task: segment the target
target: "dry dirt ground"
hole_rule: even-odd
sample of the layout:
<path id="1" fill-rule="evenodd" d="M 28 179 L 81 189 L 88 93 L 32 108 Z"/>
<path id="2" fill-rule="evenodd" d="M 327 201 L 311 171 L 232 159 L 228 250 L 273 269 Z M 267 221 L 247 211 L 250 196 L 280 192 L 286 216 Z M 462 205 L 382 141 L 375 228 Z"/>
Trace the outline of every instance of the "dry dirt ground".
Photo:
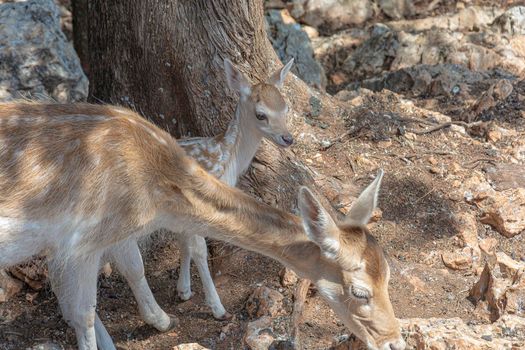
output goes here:
<path id="1" fill-rule="evenodd" d="M 459 249 L 457 215 L 466 212 L 477 213 L 475 206 L 464 199 L 461 186 L 474 174 L 485 174 L 489 167 L 508 162 L 508 157 L 525 134 L 525 80 L 511 79 L 513 90 L 509 97 L 484 111 L 478 118 L 488 123 L 465 135 L 461 129 L 446 127 L 433 132 L 417 134 L 428 127 L 429 111 L 441 112 L 459 121 L 456 111 L 467 109 L 480 94 L 476 92 L 467 96 L 422 97 L 386 91 L 361 93 L 349 101 L 348 108 L 341 112 L 340 118 L 327 120 L 322 113 L 296 117 L 292 122 L 297 130 L 295 152 L 316 175 L 318 183 L 329 182 L 326 193 L 332 204 L 344 211 L 355 195 L 368 183 L 378 168 L 384 168 L 385 174 L 379 204 L 382 216 L 369 226 L 388 254 L 393 273 L 389 291 L 398 318 L 458 317 L 471 324 L 488 322 L 486 313 L 481 312 L 467 299 L 470 288 L 479 278 L 473 269 L 458 270 L 446 269 L 440 253 Z M 264 285 L 281 292 L 289 303 L 285 308 L 290 312 L 294 287 L 282 287 L 279 281 L 280 265 L 256 254 L 236 251 L 221 262 L 222 275 L 216 278 L 216 284 L 225 307 L 235 317 L 229 321 L 216 321 L 204 304 L 202 291 L 196 270 L 192 270 L 194 297 L 185 303 L 177 300 L 175 287 L 178 274 L 178 249 L 174 242 L 157 243 L 145 259 L 148 279 L 156 298 L 164 310 L 177 316 L 181 322 L 179 327 L 169 333 L 160 333 L 142 322 L 136 310 L 136 304 L 126 283 L 117 273 L 99 279 L 98 312 L 119 349 L 171 349 L 178 344 L 195 342 L 212 349 L 241 349 L 246 325 L 249 319 L 245 309 L 245 301 L 256 286 Z M 74 332 L 62 320 L 55 297 L 47 285 L 37 293 L 26 285 L 20 294 L 0 305 L 0 350 L 24 349 L 48 341 L 59 344 L 65 349 L 73 349 L 75 342 Z M 335 338 L 345 333 L 345 328 L 312 288 L 305 306 L 304 321 L 300 328 L 304 349 L 330 349 Z M 493 237 L 499 242 L 498 251 L 503 251 L 517 261 L 525 261 L 525 233 L 507 239 L 490 227 L 476 220 L 478 239 Z M 290 314 L 280 319 L 273 333 L 289 334 Z M 454 10 L 453 2 L 446 1 L 434 11 L 441 13 Z M 501 137 L 489 138 L 488 130 L 503 129 Z M 479 90 L 484 92 L 495 81 L 480 81 Z M 343 195 L 334 192 L 333 188 L 341 188 Z M 508 137 L 504 130 L 514 131 Z M 481 1 L 490 5 L 499 2 Z M 312 111 L 317 107 L 312 99 Z M 282 343 L 275 348 L 287 348 Z"/>

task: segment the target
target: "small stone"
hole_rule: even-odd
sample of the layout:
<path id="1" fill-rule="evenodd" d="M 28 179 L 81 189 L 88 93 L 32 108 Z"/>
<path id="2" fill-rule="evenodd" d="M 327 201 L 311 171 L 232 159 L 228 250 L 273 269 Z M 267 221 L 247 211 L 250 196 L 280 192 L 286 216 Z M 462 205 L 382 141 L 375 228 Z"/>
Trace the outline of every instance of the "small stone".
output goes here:
<path id="1" fill-rule="evenodd" d="M 465 135 L 467 134 L 464 126 L 453 124 L 450 126 L 450 130 L 453 132 L 455 132 L 461 135 Z"/>
<path id="2" fill-rule="evenodd" d="M 439 164 L 438 163 L 437 159 L 433 156 L 431 156 L 428 158 L 428 162 L 433 165 Z"/>
<path id="3" fill-rule="evenodd" d="M 296 284 L 298 280 L 298 277 L 294 271 L 289 269 L 285 267 L 286 268 L 281 269 L 280 274 L 280 281 L 282 286 L 284 287 L 288 287 Z"/>
<path id="4" fill-rule="evenodd" d="M 492 341 L 492 336 L 490 335 L 482 335 L 481 338 L 487 341 Z"/>
<path id="5" fill-rule="evenodd" d="M 434 166 L 433 166 L 429 168 L 429 172 L 433 174 L 440 174 L 442 173 L 441 168 Z"/>
<path id="6" fill-rule="evenodd" d="M 317 29 L 313 27 L 307 25 L 303 25 L 302 28 L 303 31 L 307 34 L 310 39 L 313 39 L 319 37 L 319 33 Z"/>
<path id="7" fill-rule="evenodd" d="M 248 299 L 246 303 L 246 309 L 248 314 L 252 319 L 257 318 L 264 316 L 269 316 L 274 317 L 285 313 L 283 306 L 283 302 L 284 296 L 280 293 L 265 286 L 262 286 L 255 289 L 254 291 Z"/>
<path id="8" fill-rule="evenodd" d="M 473 260 L 471 255 L 467 254 L 463 251 L 456 252 L 446 252 L 442 253 L 442 260 L 445 266 L 451 269 L 456 270 L 464 270 L 470 268 L 472 265 Z"/>
<path id="9" fill-rule="evenodd" d="M 406 138 L 409 140 L 413 141 L 417 140 L 417 135 L 413 133 L 409 132 L 406 132 L 404 136 Z"/>
<path id="10" fill-rule="evenodd" d="M 28 303 L 33 303 L 34 299 L 35 300 L 39 293 L 38 292 L 34 292 L 32 293 L 26 293 L 25 297 L 26 301 L 30 302 Z"/>
<path id="11" fill-rule="evenodd" d="M 346 83 L 349 79 L 347 75 L 343 72 L 334 72 L 330 77 L 331 81 L 336 85 L 340 85 Z"/>
<path id="12" fill-rule="evenodd" d="M 498 130 L 496 130 L 492 129 L 494 130 L 489 130 L 487 133 L 487 139 L 492 142 L 498 142 L 502 137 L 502 133 Z"/>
<path id="13" fill-rule="evenodd" d="M 248 323 L 245 334 L 243 339 L 245 343 L 250 350 L 268 350 L 275 339 L 271 328 L 272 322 L 271 318 L 267 316 L 262 317 L 249 323 Z"/>
<path id="14" fill-rule="evenodd" d="M 461 172 L 464 169 L 456 162 L 454 162 L 450 164 L 449 168 L 449 172 L 453 174 L 457 174 Z M 460 187 L 458 186 L 462 183 L 458 180 L 454 180 L 453 183 L 453 187 Z"/>

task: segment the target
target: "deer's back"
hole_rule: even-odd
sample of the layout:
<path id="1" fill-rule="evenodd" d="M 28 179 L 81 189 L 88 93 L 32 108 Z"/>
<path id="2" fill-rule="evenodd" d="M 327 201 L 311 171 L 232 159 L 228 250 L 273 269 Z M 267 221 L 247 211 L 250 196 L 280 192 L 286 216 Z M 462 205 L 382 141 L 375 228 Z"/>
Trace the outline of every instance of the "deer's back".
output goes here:
<path id="1" fill-rule="evenodd" d="M 43 241 L 49 242 L 48 233 L 38 231 L 37 227 L 56 227 L 55 238 L 67 240 L 74 236 L 82 244 L 106 244 L 123 239 L 119 235 L 126 235 L 153 220 L 157 214 L 157 204 L 162 194 L 160 185 L 164 176 L 169 176 L 178 157 L 182 163 L 183 153 L 169 136 L 131 111 L 107 106 L 80 105 L 0 104 L 0 251 L 3 242 L 13 241 L 13 235 L 31 234 Z M 2 222 L 7 220 L 9 224 L 2 227 Z"/>

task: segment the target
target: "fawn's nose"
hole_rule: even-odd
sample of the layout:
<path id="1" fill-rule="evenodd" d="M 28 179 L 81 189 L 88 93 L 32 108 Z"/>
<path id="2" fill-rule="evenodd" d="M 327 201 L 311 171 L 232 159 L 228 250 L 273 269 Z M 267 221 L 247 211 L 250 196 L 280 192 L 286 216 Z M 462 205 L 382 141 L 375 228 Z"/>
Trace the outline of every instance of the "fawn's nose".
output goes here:
<path id="1" fill-rule="evenodd" d="M 281 139 L 284 145 L 289 146 L 293 144 L 293 136 L 290 134 L 286 134 L 281 136 Z"/>

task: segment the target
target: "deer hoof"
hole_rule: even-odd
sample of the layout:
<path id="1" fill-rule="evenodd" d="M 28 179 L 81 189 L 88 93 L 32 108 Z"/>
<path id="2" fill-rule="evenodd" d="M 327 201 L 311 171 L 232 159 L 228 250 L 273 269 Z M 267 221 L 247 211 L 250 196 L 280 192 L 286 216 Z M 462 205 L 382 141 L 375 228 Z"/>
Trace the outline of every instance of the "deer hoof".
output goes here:
<path id="1" fill-rule="evenodd" d="M 168 315 L 170 319 L 170 323 L 168 327 L 164 332 L 167 332 L 172 330 L 176 328 L 179 324 L 180 323 L 178 318 L 175 315 L 169 314 Z"/>
<path id="2" fill-rule="evenodd" d="M 232 319 L 233 315 L 228 312 L 225 312 L 223 315 L 218 317 L 214 316 L 216 320 L 224 321 Z"/>
<path id="3" fill-rule="evenodd" d="M 178 292 L 178 296 L 182 301 L 186 301 L 192 298 L 194 294 L 194 293 L 191 292 L 191 290 L 186 290 L 188 291 L 182 291 Z"/>

